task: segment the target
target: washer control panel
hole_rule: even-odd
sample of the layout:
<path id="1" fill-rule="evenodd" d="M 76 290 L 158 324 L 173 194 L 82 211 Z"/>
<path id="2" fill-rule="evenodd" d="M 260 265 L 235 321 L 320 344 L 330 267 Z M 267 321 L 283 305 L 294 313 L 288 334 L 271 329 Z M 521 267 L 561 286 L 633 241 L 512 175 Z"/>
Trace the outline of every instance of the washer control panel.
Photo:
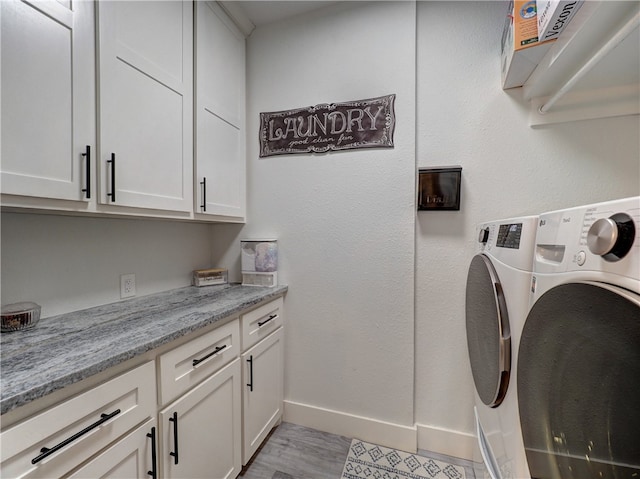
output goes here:
<path id="1" fill-rule="evenodd" d="M 534 271 L 541 273 L 556 273 L 566 271 L 584 271 L 589 270 L 612 273 L 639 279 L 640 275 L 640 196 L 619 200 L 551 212 L 540 215 L 535 248 Z"/>
<path id="2" fill-rule="evenodd" d="M 512 224 L 502 224 L 499 226 L 497 239 L 496 240 L 496 246 L 499 247 L 518 249 L 520 245 L 523 223 L 514 223 Z"/>
<path id="3" fill-rule="evenodd" d="M 532 271 L 533 263 L 533 255 L 536 230 L 538 223 L 538 216 L 526 216 L 493 221 L 477 225 L 476 230 L 478 242 L 476 244 L 476 253 L 484 253 L 503 263 L 519 270 Z"/>

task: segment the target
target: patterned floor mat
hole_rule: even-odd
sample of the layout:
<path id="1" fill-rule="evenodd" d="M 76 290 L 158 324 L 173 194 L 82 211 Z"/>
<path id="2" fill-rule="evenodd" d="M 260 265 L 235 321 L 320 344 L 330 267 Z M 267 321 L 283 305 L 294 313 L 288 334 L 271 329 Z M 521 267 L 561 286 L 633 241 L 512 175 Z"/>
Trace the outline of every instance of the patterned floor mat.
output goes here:
<path id="1" fill-rule="evenodd" d="M 354 438 L 351 444 L 349 452 L 343 471 L 341 479 L 465 479 L 465 471 L 462 467 L 425 457 L 368 443 Z"/>

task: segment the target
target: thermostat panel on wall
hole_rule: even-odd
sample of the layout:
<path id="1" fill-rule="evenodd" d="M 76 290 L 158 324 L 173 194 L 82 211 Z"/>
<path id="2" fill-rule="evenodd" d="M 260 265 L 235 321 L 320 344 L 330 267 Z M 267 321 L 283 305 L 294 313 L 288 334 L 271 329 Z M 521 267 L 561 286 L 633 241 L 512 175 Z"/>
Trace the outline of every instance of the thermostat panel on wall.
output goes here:
<path id="1" fill-rule="evenodd" d="M 437 210 L 460 210 L 460 204 L 461 176 L 462 167 L 458 166 L 452 166 L 449 167 L 420 168 L 418 178 L 418 210 L 422 211 Z"/>

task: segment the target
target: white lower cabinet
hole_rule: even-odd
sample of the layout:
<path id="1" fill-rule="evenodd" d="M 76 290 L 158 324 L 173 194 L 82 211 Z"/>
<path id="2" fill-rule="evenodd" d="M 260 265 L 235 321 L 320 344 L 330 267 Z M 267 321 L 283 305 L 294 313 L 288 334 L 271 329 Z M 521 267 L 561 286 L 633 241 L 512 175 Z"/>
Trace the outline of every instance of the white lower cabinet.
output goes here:
<path id="1" fill-rule="evenodd" d="M 241 315 L 241 324 L 243 379 L 243 464 L 246 465 L 274 426 L 281 422 L 283 407 L 283 298 L 280 297 Z"/>
<path id="2" fill-rule="evenodd" d="M 148 421 L 82 466 L 69 476 L 69 479 L 82 479 L 91 478 L 95 479 L 110 478 L 141 478 L 148 477 L 155 479 L 159 477 L 157 471 L 157 429 L 155 419 Z"/>
<path id="3" fill-rule="evenodd" d="M 247 464 L 273 427 L 279 423 L 282 417 L 283 399 L 283 331 L 281 327 L 275 332 L 261 341 L 243 354 L 243 371 L 245 388 L 243 394 L 243 464 Z"/>
<path id="4" fill-rule="evenodd" d="M 229 479 L 235 478 L 241 472 L 241 381 L 240 361 L 236 357 L 234 361 L 193 389 L 185 394 L 178 400 L 161 411 L 159 415 L 160 428 L 162 477 L 169 478 L 200 478 Z"/>
<path id="5" fill-rule="evenodd" d="M 64 476 L 105 447 L 117 440 L 138 425 L 155 416 L 156 406 L 156 390 L 154 361 L 149 362 L 46 410 L 2 432 L 0 436 L 0 464 L 2 477 L 21 478 L 48 478 Z"/>
<path id="6" fill-rule="evenodd" d="M 145 363 L 115 377 L 107 371 L 100 373 L 105 380 L 98 385 L 11 425 L 0 432 L 0 476 L 10 478 L 126 478 L 235 479 L 271 430 L 282 418 L 283 396 L 283 356 L 282 297 L 240 315 L 213 330 L 196 335 L 189 341 L 179 341 L 176 347 L 163 347 Z"/>
<path id="7" fill-rule="evenodd" d="M 159 398 L 161 407 L 177 399 L 190 389 L 209 377 L 240 354 L 239 335 L 239 323 L 237 318 L 209 332 L 203 334 L 161 355 L 158 362 L 159 372 Z"/>

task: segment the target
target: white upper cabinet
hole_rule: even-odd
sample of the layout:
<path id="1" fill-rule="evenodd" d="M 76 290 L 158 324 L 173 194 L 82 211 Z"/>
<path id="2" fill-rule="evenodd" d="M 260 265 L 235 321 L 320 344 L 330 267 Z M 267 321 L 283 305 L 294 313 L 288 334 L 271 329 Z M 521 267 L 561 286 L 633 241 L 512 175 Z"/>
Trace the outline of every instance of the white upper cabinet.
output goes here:
<path id="1" fill-rule="evenodd" d="M 58 2 L 3 0 L 0 4 L 1 30 L 1 167 L 1 189 L 3 194 L 77 201 L 77 209 L 85 209 L 94 196 L 92 153 L 95 145 L 95 99 L 93 2 L 73 2 L 72 7 Z"/>
<path id="2" fill-rule="evenodd" d="M 195 2 L 196 10 L 195 36 L 196 60 L 195 64 L 196 78 L 195 105 L 196 130 L 195 151 L 195 213 L 223 217 L 228 221 L 244 221 L 246 205 L 245 86 L 245 37 L 216 2 Z"/>
<path id="3" fill-rule="evenodd" d="M 531 126 L 568 121 L 636 114 L 640 114 L 640 3 L 625 1 L 585 1 L 523 86 L 524 99 L 531 101 Z"/>
<path id="4" fill-rule="evenodd" d="M 1 190 L 3 207 L 98 214 L 244 222 L 246 205 L 245 112 L 245 37 L 216 2 L 166 1 L 105 1 L 0 0 L 1 44 Z M 194 54 L 197 58 L 197 99 L 194 93 Z M 199 127 L 194 132 L 194 116 Z M 198 15 L 194 25 L 194 7 Z"/>
<path id="5" fill-rule="evenodd" d="M 98 1 L 98 44 L 99 68 L 98 72 L 99 110 L 99 201 L 103 204 L 165 210 L 191 212 L 193 201 L 192 191 L 193 157 L 193 2 L 169 1 Z"/>

